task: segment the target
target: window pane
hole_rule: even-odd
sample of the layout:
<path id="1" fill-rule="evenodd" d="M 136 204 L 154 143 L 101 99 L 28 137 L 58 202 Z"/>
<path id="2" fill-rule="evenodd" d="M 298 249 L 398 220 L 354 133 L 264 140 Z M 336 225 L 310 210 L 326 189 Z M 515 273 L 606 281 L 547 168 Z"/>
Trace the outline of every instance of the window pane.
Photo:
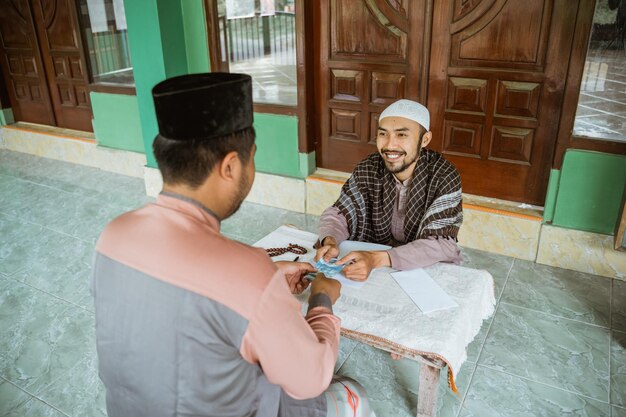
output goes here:
<path id="1" fill-rule="evenodd" d="M 591 37 L 584 69 L 573 135 L 620 141 L 626 141 L 626 0 L 598 0 L 595 11 Z"/>
<path id="2" fill-rule="evenodd" d="M 248 73 L 253 77 L 253 94 L 254 102 L 295 106 L 297 102 L 295 17 L 294 0 L 218 0 L 218 10 L 222 56 L 227 59 L 230 72 Z"/>
<path id="3" fill-rule="evenodd" d="M 79 0 L 79 15 L 84 41 L 87 47 L 88 57 L 91 67 L 92 76 L 95 83 L 110 83 L 127 86 L 134 86 L 134 80 L 127 39 L 127 30 L 123 0 Z"/>

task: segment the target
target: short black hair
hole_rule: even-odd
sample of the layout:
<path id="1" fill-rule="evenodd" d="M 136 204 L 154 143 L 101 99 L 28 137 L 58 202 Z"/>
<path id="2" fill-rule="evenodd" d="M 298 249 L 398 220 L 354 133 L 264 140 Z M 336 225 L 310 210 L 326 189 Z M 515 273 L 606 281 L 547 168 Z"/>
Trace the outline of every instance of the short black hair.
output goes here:
<path id="1" fill-rule="evenodd" d="M 242 162 L 246 165 L 251 155 L 252 147 L 255 141 L 255 131 L 253 126 L 225 136 L 216 138 L 179 141 L 170 139 L 157 135 L 153 143 L 153 152 L 162 175 L 164 183 L 171 184 L 184 184 L 189 186 L 193 189 L 198 188 L 207 178 L 217 163 L 223 159 L 227 154 L 233 151 L 237 152 Z"/>

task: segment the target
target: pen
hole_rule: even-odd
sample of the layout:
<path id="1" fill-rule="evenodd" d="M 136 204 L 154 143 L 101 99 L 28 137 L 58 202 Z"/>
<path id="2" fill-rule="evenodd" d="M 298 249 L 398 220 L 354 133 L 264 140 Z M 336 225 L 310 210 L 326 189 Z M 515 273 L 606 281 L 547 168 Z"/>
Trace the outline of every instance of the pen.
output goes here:
<path id="1" fill-rule="evenodd" d="M 293 261 L 293 262 L 297 262 L 299 260 L 299 256 L 296 256 L 294 260 Z"/>

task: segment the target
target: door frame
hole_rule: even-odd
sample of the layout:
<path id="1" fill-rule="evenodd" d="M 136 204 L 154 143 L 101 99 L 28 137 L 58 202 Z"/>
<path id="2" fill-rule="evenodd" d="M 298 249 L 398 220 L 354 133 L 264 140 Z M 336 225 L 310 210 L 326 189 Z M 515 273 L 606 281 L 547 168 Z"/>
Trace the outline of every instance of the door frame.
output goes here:
<path id="1" fill-rule="evenodd" d="M 574 37 L 566 82 L 561 114 L 552 163 L 552 168 L 560 170 L 562 166 L 565 153 L 568 149 L 575 149 L 595 151 L 614 154 L 626 155 L 626 142 L 618 142 L 572 135 L 575 121 L 585 63 L 593 25 L 596 0 L 581 0 L 576 19 Z"/>
<path id="2" fill-rule="evenodd" d="M 294 116 L 298 116 L 298 150 L 302 153 L 309 153 L 311 148 L 309 142 L 310 133 L 306 123 L 308 111 L 308 99 L 306 94 L 308 85 L 307 72 L 308 58 L 307 38 L 310 34 L 306 20 L 306 16 L 309 12 L 311 1 L 301 0 L 294 0 L 295 10 L 295 26 L 297 93 L 297 106 L 291 106 L 261 103 L 253 103 L 254 111 L 260 113 Z M 224 51 L 222 51 L 219 24 L 219 17 L 217 11 L 217 0 L 203 0 L 205 12 L 207 37 L 209 53 L 209 59 L 212 72 L 229 72 L 228 62 L 222 61 Z"/>

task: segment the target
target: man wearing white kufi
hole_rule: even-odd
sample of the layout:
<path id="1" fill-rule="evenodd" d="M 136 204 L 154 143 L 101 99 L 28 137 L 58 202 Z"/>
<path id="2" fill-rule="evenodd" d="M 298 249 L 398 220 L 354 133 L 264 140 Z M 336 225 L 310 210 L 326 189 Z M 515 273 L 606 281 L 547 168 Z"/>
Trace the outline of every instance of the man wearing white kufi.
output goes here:
<path id="1" fill-rule="evenodd" d="M 387 266 L 400 270 L 405 270 L 428 266 L 437 262 L 461 263 L 461 253 L 457 243 L 457 236 L 462 220 L 461 186 L 460 177 L 454 166 L 443 158 L 441 154 L 425 148 L 431 142 L 430 116 L 426 107 L 414 101 L 402 99 L 390 105 L 380 115 L 376 142 L 378 150 L 359 163 L 351 176 L 343 186 L 338 200 L 322 214 L 319 226 L 320 247 L 317 252 L 316 259 L 323 258 L 328 261 L 338 255 L 338 244 L 345 240 L 352 240 L 389 245 L 393 248 L 385 251 L 354 251 L 338 260 L 337 264 L 348 264 L 342 271 L 348 278 L 359 281 L 366 280 L 372 269 Z"/>

